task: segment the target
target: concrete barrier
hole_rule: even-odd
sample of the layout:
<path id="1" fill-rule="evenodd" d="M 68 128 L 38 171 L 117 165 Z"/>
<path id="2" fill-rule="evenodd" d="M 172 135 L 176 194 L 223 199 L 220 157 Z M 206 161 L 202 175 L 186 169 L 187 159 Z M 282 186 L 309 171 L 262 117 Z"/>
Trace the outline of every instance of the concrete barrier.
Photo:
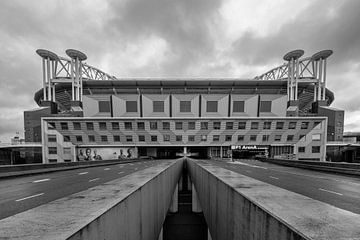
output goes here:
<path id="1" fill-rule="evenodd" d="M 360 221 L 360 215 L 334 207 L 316 200 L 291 192 L 213 165 L 205 161 L 186 160 L 191 179 L 195 186 L 212 238 L 216 240 L 234 239 L 239 240 L 253 240 L 257 239 L 276 240 L 290 239 L 337 240 L 349 240 L 360 239 L 359 225 Z"/>
<path id="2" fill-rule="evenodd" d="M 67 239 L 84 239 L 91 240 L 108 239 L 141 240 L 157 239 L 171 201 L 175 187 L 180 177 L 184 159 L 167 161 L 158 165 L 89 189 L 49 203 L 4 219 L 0 220 L 0 239 L 44 239 L 48 240 Z"/>
<path id="3" fill-rule="evenodd" d="M 327 162 L 314 161 L 292 160 L 276 159 L 262 158 L 257 159 L 264 162 L 266 162 L 273 163 L 286 166 L 295 167 L 313 170 L 328 172 L 345 174 L 354 175 L 360 176 L 360 164 L 353 163 L 349 163 Z"/>

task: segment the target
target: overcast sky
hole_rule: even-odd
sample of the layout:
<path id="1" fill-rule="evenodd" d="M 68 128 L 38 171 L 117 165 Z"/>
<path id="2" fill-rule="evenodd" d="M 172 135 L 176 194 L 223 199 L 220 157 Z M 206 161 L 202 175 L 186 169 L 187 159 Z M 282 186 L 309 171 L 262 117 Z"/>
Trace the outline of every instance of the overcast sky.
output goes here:
<path id="1" fill-rule="evenodd" d="M 287 52 L 294 49 L 304 49 L 307 57 L 322 49 L 332 49 L 335 53 L 328 59 L 328 88 L 334 92 L 335 100 L 332 106 L 345 110 L 345 131 L 360 131 L 360 1 L 322 0 L 275 0 L 264 1 L 254 0 L 245 1 L 237 0 L 125 0 L 121 1 L 87 0 L 82 1 L 66 0 L 21 0 L 0 0 L 0 141 L 8 143 L 18 130 L 23 136 L 23 111 L 37 107 L 33 99 L 35 91 L 41 88 L 41 59 L 34 51 L 39 48 L 48 49 L 64 57 L 66 48 L 74 48 L 82 51 L 88 55 L 87 63 L 118 77 L 232 77 L 251 78 L 283 63 L 282 57 Z"/>

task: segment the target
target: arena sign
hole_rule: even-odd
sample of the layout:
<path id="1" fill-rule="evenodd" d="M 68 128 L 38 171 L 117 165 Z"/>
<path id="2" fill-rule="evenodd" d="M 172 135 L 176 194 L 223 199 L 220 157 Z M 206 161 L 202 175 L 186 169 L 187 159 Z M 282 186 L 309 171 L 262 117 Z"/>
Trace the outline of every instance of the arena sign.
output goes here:
<path id="1" fill-rule="evenodd" d="M 269 146 L 257 145 L 236 145 L 238 146 L 234 145 L 236 146 L 231 146 L 231 149 L 234 150 L 268 150 L 269 148 Z"/>

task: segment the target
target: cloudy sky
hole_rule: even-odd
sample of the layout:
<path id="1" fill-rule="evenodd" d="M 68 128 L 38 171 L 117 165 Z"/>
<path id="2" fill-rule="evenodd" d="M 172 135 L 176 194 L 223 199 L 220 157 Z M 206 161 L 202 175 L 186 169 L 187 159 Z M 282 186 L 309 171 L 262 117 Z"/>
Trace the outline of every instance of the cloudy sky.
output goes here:
<path id="1" fill-rule="evenodd" d="M 18 130 L 23 136 L 23 111 L 37 107 L 33 99 L 35 91 L 41 88 L 41 59 L 34 51 L 39 48 L 46 48 L 64 57 L 67 48 L 79 49 L 88 55 L 88 63 L 118 77 L 232 77 L 251 78 L 283 63 L 282 56 L 291 49 L 303 48 L 307 57 L 322 49 L 331 49 L 335 52 L 328 61 L 328 86 L 335 94 L 335 100 L 332 106 L 345 110 L 345 131 L 360 131 L 360 1 L 356 0 L 271 0 L 267 1 L 253 0 L 246 1 L 238 0 L 87 0 L 80 1 L 65 0 L 0 0 L 0 141 L 7 142 Z"/>

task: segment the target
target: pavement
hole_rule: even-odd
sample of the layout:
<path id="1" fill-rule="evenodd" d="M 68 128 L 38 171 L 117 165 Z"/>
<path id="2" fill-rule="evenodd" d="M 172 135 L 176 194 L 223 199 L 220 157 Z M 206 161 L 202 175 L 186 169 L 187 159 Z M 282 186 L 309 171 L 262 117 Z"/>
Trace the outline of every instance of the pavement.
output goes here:
<path id="1" fill-rule="evenodd" d="M 38 206 L 66 196 L 73 194 L 118 178 L 121 178 L 137 171 L 157 165 L 163 162 L 162 160 L 146 160 L 146 161 L 130 163 L 125 163 L 107 166 L 91 167 L 72 170 L 33 175 L 7 179 L 0 179 L 0 219 L 5 218 Z"/>
<path id="2" fill-rule="evenodd" d="M 342 209 L 350 211 L 357 214 L 360 214 L 360 178 L 355 176 L 354 177 L 344 175 L 327 173 L 291 167 L 280 166 L 275 164 L 267 163 L 255 160 L 239 160 L 234 162 L 214 161 L 210 161 L 212 164 L 273 185 L 329 204 Z M 203 160 L 208 163 L 209 163 L 209 160 Z"/>

